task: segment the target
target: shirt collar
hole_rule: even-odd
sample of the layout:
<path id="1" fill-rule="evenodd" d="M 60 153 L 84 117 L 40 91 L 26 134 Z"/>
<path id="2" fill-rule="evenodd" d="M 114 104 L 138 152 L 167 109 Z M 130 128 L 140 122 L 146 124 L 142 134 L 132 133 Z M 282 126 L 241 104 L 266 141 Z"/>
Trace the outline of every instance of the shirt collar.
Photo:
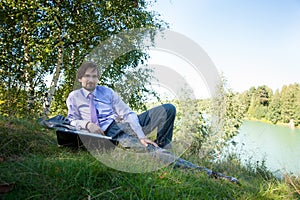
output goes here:
<path id="1" fill-rule="evenodd" d="M 91 92 L 83 88 L 82 89 L 83 94 L 87 99 L 88 97 L 88 96 Z M 95 90 L 91 93 L 95 94 Z"/>

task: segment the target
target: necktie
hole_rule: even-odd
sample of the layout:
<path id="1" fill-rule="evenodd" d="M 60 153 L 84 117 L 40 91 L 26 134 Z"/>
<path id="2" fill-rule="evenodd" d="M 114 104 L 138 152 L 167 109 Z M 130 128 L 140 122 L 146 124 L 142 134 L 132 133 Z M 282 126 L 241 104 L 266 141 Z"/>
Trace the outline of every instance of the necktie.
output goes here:
<path id="1" fill-rule="evenodd" d="M 94 95 L 91 93 L 88 95 L 90 103 L 89 106 L 91 113 L 91 122 L 95 124 L 99 125 L 98 120 L 97 114 L 96 113 L 96 109 L 94 103 Z"/>

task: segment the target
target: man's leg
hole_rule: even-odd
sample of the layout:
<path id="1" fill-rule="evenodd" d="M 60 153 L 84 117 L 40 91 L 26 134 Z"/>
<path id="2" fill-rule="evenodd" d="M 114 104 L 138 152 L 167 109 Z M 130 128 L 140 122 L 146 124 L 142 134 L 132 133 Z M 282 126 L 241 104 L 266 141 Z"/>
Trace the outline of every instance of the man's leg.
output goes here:
<path id="1" fill-rule="evenodd" d="M 105 133 L 108 136 L 112 137 L 113 139 L 111 140 L 113 144 L 117 145 L 123 148 L 134 149 L 138 150 L 139 149 L 144 149 L 145 147 L 141 144 L 139 140 L 135 135 L 133 131 L 128 123 L 123 124 L 121 123 L 113 122 L 113 123 L 108 129 Z"/>
<path id="2" fill-rule="evenodd" d="M 163 104 L 163 105 L 155 107 L 139 115 L 138 116 L 140 123 L 143 128 L 143 130 L 146 135 L 156 128 L 157 128 L 157 138 L 155 141 L 160 147 L 164 147 L 169 144 L 172 140 L 173 130 L 175 117 L 176 115 L 176 107 L 171 104 Z"/>

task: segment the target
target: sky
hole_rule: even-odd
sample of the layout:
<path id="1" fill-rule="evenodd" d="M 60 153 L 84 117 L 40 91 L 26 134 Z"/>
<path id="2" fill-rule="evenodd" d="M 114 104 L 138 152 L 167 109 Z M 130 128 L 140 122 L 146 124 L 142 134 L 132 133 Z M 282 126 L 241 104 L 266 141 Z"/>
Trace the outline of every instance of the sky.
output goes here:
<path id="1" fill-rule="evenodd" d="M 177 32 L 186 36 L 202 47 L 213 62 L 219 72 L 223 74 L 228 81 L 228 85 L 234 92 L 243 92 L 253 86 L 257 86 L 266 85 L 274 91 L 283 87 L 281 86 L 296 83 L 300 83 L 300 0 L 159 0 L 149 9 L 160 13 L 162 19 L 169 23 L 171 31 Z"/>

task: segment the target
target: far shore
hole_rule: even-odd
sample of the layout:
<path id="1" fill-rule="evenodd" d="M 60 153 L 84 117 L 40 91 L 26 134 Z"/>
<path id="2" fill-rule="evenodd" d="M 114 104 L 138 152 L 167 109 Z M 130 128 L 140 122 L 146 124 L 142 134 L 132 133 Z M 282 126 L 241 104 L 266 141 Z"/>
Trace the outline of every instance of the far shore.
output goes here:
<path id="1" fill-rule="evenodd" d="M 264 119 L 260 119 L 245 117 L 245 120 L 255 121 L 260 122 L 267 123 L 273 125 L 283 126 L 293 129 L 300 129 L 300 125 L 291 127 L 290 124 L 291 123 L 277 123 L 275 124 L 268 120 Z"/>

